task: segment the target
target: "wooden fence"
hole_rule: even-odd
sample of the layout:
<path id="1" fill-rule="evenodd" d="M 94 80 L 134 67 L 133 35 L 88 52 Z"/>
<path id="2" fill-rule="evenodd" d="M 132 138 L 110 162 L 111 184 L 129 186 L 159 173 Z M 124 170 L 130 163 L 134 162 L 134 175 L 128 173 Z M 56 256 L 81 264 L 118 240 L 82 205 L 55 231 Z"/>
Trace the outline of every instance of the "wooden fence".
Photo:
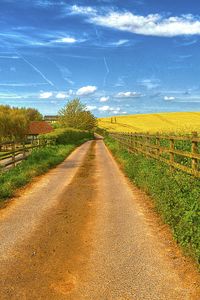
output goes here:
<path id="1" fill-rule="evenodd" d="M 18 163 L 23 160 L 30 154 L 33 149 L 43 147 L 52 143 L 52 141 L 41 139 L 33 139 L 35 140 L 30 140 L 15 142 L 12 141 L 8 142 L 0 143 L 0 166 L 1 168 L 5 168 L 9 166 L 14 166 Z"/>
<path id="2" fill-rule="evenodd" d="M 154 134 L 135 133 L 111 132 L 110 136 L 116 140 L 122 145 L 130 152 L 143 154 L 144 156 L 153 158 L 163 162 L 170 166 L 171 169 L 175 168 L 181 170 L 194 176 L 200 178 L 200 138 L 196 131 L 191 134 L 183 136 L 170 135 Z"/>

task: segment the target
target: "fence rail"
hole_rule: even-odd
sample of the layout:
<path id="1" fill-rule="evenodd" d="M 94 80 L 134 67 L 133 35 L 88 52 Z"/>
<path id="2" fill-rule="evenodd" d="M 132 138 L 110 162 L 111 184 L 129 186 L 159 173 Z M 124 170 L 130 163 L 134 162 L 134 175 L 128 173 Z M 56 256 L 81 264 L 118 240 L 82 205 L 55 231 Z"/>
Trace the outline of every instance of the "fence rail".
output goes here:
<path id="1" fill-rule="evenodd" d="M 182 136 L 170 135 L 166 136 L 158 133 L 156 134 L 132 133 L 114 132 L 110 132 L 110 136 L 116 140 L 122 145 L 130 152 L 135 153 L 140 153 L 147 157 L 153 158 L 163 162 L 170 166 L 171 169 L 175 168 L 199 178 L 200 178 L 200 138 L 196 132 L 191 133 L 193 134 Z"/>
<path id="2" fill-rule="evenodd" d="M 36 139 L 32 140 L 20 141 L 16 142 L 12 141 L 1 143 L 0 144 L 0 166 L 1 168 L 5 168 L 9 166 L 14 166 L 21 161 L 27 158 L 27 157 L 31 152 L 32 150 L 36 148 L 40 148 L 50 144 L 54 142 L 53 141 L 42 139 Z"/>

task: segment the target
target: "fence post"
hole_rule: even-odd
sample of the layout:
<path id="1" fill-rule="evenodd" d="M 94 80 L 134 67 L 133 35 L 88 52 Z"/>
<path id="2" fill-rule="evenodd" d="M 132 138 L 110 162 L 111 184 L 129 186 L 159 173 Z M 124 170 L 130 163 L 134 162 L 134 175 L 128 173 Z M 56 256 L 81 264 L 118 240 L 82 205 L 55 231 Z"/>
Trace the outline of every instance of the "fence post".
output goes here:
<path id="1" fill-rule="evenodd" d="M 134 134 L 134 140 L 135 150 L 137 154 L 138 152 L 138 137 L 136 131 Z"/>
<path id="2" fill-rule="evenodd" d="M 156 134 L 156 146 L 157 146 L 156 151 L 156 155 L 159 159 L 160 153 L 160 148 L 159 150 L 160 146 L 160 142 L 159 133 L 158 131 Z"/>
<path id="3" fill-rule="evenodd" d="M 147 132 L 146 135 L 146 151 L 147 157 L 150 152 L 150 148 L 149 146 L 150 142 L 150 139 L 149 132 Z"/>
<path id="4" fill-rule="evenodd" d="M 198 152 L 198 142 L 196 141 L 192 141 L 192 154 L 197 154 Z M 198 162 L 197 158 L 192 158 L 192 170 L 195 171 L 193 172 L 198 171 Z M 196 132 L 192 132 L 192 137 L 194 138 L 198 137 L 198 133 Z"/>
<path id="5" fill-rule="evenodd" d="M 129 149 L 132 150 L 132 144 L 131 133 L 129 131 Z"/>
<path id="6" fill-rule="evenodd" d="M 15 144 L 13 141 L 12 146 L 12 153 L 13 151 L 12 156 L 12 162 L 13 166 L 17 165 L 15 163 Z"/>
<path id="7" fill-rule="evenodd" d="M 27 157 L 26 156 L 26 150 L 25 145 L 25 141 L 23 141 L 23 158 Z"/>
<path id="8" fill-rule="evenodd" d="M 135 152 L 135 144 L 134 139 L 133 132 L 131 132 L 131 146 L 133 151 Z"/>
<path id="9" fill-rule="evenodd" d="M 129 132 L 127 134 L 128 150 L 130 154 L 131 146 L 131 136 Z"/>
<path id="10" fill-rule="evenodd" d="M 133 136 L 131 131 L 130 136 L 130 140 L 131 150 L 134 151 L 135 149 L 134 150 L 133 140 Z"/>
<path id="11" fill-rule="evenodd" d="M 124 151 L 125 145 L 124 146 L 125 139 L 125 134 L 126 133 L 122 132 L 121 139 L 121 146 Z"/>
<path id="12" fill-rule="evenodd" d="M 174 139 L 170 139 L 170 162 L 171 166 L 170 164 L 170 170 L 173 171 L 173 166 L 172 166 L 174 162 L 174 152 L 173 152 L 175 148 L 174 145 Z"/>
<path id="13" fill-rule="evenodd" d="M 127 148 L 128 152 L 130 152 L 129 149 L 130 151 L 129 146 L 129 133 L 125 133 L 125 142 L 126 146 L 125 147 Z"/>

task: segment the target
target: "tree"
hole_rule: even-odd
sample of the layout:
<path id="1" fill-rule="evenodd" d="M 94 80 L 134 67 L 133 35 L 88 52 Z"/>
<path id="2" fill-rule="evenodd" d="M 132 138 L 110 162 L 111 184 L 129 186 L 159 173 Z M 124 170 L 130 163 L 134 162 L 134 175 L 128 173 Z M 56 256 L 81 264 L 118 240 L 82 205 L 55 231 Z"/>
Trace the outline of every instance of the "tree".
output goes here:
<path id="1" fill-rule="evenodd" d="M 97 123 L 96 119 L 92 113 L 86 109 L 86 106 L 80 102 L 81 101 L 77 98 L 70 101 L 66 104 L 64 108 L 62 108 L 59 112 L 59 120 L 62 125 L 63 126 L 68 127 L 85 130 L 93 130 Z"/>
<path id="2" fill-rule="evenodd" d="M 80 118 L 81 124 L 81 128 L 79 129 L 89 130 L 93 130 L 97 125 L 97 120 L 93 114 L 89 111 L 83 111 L 81 114 Z"/>
<path id="3" fill-rule="evenodd" d="M 22 139 L 26 136 L 29 122 L 29 120 L 26 115 L 27 114 L 24 114 L 23 110 L 15 111 L 17 110 L 12 110 L 10 114 L 10 118 L 11 128 L 9 135 L 9 137 L 16 140 L 18 139 Z"/>
<path id="4" fill-rule="evenodd" d="M 25 112 L 29 121 L 41 121 L 43 120 L 43 116 L 42 115 L 37 109 L 32 108 L 29 108 L 25 109 Z"/>
<path id="5" fill-rule="evenodd" d="M 40 120 L 42 119 L 42 115 L 35 109 L 29 108 L 28 109 L 24 108 L 19 108 L 2 105 L 0 105 L 0 141 L 7 140 L 15 140 L 22 139 L 26 136 L 28 129 L 30 121 L 36 120 Z"/>

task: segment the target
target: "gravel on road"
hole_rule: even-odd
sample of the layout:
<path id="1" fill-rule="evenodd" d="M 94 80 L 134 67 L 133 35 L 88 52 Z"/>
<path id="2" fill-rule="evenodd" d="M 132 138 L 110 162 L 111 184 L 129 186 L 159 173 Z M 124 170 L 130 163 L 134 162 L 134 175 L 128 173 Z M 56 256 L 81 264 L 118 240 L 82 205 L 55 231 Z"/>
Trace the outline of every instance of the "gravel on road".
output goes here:
<path id="1" fill-rule="evenodd" d="M 200 300 L 200 278 L 195 266 L 189 259 L 183 256 L 179 248 L 173 240 L 168 227 L 162 223 L 161 219 L 156 213 L 149 197 L 132 185 L 125 176 L 104 144 L 102 140 L 87 142 L 70 155 L 66 161 L 37 180 L 24 191 L 22 195 L 15 199 L 4 209 L 0 211 L 0 299 L 29 299 L 112 300 Z"/>

